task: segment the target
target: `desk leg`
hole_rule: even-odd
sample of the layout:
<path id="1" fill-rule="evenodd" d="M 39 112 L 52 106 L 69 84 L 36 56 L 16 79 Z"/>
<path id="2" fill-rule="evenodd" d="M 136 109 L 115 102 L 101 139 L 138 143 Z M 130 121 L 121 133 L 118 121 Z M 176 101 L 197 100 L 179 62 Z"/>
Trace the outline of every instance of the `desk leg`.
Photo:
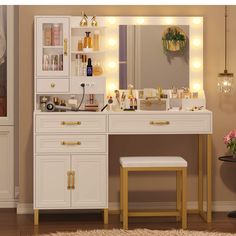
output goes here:
<path id="1" fill-rule="evenodd" d="M 213 135 L 209 134 L 207 136 L 207 222 L 210 223 L 212 222 L 212 136 Z"/>
<path id="2" fill-rule="evenodd" d="M 200 133 L 199 135 L 198 140 L 198 209 L 200 214 L 204 213 L 203 212 L 203 137 Z"/>
<path id="3" fill-rule="evenodd" d="M 122 201 L 123 203 L 123 208 L 122 206 L 123 214 L 123 228 L 124 230 L 128 230 L 128 173 L 127 168 L 122 168 L 123 187 L 122 191 L 123 195 Z"/>

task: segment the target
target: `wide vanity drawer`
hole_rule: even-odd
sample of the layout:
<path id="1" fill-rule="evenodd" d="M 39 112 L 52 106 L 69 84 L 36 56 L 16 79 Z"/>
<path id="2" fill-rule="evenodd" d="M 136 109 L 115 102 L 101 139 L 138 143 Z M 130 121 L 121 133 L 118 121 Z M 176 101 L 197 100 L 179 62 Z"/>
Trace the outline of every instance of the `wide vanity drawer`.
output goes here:
<path id="1" fill-rule="evenodd" d="M 37 79 L 36 86 L 37 92 L 40 93 L 61 93 L 68 92 L 69 90 L 69 80 L 67 79 Z"/>
<path id="2" fill-rule="evenodd" d="M 106 116 L 104 115 L 94 115 L 96 114 L 88 115 L 67 115 L 55 114 L 50 115 L 46 114 L 48 115 L 36 115 L 36 132 L 68 132 L 72 133 L 79 132 L 106 132 Z"/>
<path id="3" fill-rule="evenodd" d="M 64 153 L 101 153 L 106 152 L 106 135 L 36 135 L 36 153 L 59 153 L 57 152 Z"/>
<path id="4" fill-rule="evenodd" d="M 109 132 L 112 133 L 158 133 L 163 134 L 168 133 L 175 134 L 184 134 L 211 133 L 212 131 L 211 113 L 202 114 L 198 113 L 194 114 L 186 113 L 188 114 L 164 114 L 152 115 L 146 114 L 148 115 L 142 114 L 118 115 L 109 115 Z"/>

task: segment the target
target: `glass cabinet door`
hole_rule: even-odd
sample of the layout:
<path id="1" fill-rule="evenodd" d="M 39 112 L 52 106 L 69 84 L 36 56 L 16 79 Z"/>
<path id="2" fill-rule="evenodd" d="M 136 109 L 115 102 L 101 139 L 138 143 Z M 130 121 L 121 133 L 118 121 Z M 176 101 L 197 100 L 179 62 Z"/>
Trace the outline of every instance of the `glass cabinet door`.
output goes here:
<path id="1" fill-rule="evenodd" d="M 36 35 L 35 42 L 36 47 L 35 51 L 37 56 L 36 57 L 36 77 L 69 77 L 69 54 L 70 56 L 69 49 L 69 17 L 36 17 Z"/>

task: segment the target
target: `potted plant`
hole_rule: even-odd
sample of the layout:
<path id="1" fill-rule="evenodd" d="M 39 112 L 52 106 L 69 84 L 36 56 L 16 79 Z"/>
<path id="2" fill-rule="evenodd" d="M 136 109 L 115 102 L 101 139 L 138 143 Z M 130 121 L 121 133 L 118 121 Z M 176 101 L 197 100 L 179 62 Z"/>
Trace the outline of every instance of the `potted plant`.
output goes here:
<path id="1" fill-rule="evenodd" d="M 181 51 L 181 52 L 185 49 L 186 43 L 186 36 L 184 32 L 181 28 L 177 27 L 168 27 L 166 31 L 163 34 L 162 40 L 163 44 L 163 47 L 165 51 L 169 51 L 174 52 Z"/>
<path id="2" fill-rule="evenodd" d="M 235 129 L 231 131 L 224 137 L 224 142 L 229 150 L 232 152 L 233 158 L 236 158 L 236 129 Z"/>

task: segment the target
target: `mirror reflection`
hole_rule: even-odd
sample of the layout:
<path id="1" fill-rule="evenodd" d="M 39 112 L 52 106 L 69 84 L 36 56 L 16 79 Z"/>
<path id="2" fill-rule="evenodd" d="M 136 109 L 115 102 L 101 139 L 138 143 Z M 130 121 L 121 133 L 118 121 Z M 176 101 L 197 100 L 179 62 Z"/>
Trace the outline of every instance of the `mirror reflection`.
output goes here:
<path id="1" fill-rule="evenodd" d="M 155 88 L 160 85 L 163 88 L 169 89 L 174 86 L 178 88 L 185 87 L 189 87 L 189 25 L 183 25 L 169 26 L 165 25 L 119 25 L 119 83 L 120 89 L 127 89 L 128 84 L 133 84 L 136 89 L 151 88 Z"/>

